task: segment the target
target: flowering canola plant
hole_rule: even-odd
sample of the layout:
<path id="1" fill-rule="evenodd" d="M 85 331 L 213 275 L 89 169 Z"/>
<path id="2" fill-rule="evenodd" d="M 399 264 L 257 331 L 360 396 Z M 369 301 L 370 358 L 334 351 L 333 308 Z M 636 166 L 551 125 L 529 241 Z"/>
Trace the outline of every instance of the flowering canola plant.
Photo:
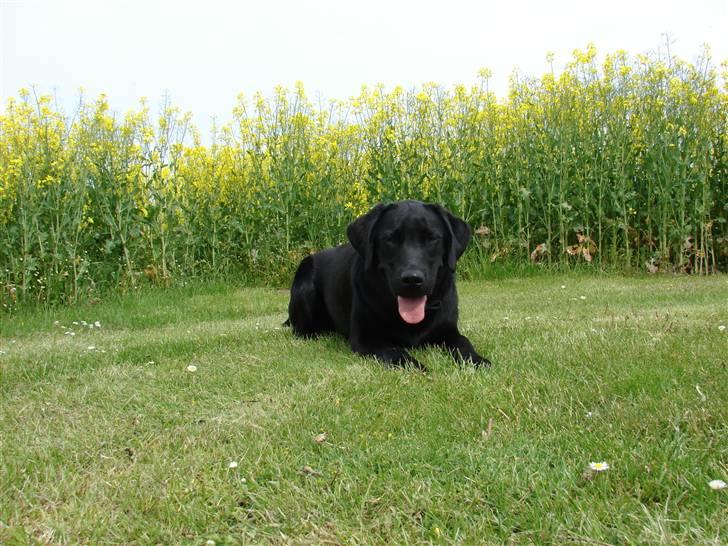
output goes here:
<path id="1" fill-rule="evenodd" d="M 597 51 L 591 46 L 575 54 L 560 74 L 551 69 L 540 78 L 513 75 L 508 96 L 500 100 L 488 90 L 489 71 L 481 71 L 475 85 L 446 88 L 430 82 L 412 90 L 367 85 L 352 99 L 314 105 L 299 82 L 291 91 L 278 86 L 271 96 L 238 97 L 229 122 L 215 131 L 211 145 L 203 145 L 189 115 L 166 103 L 154 120 L 145 101 L 124 117 L 113 113 L 105 96 L 81 100 L 78 113 L 68 117 L 55 108 L 50 98 L 24 90 L 8 100 L 0 117 L 0 303 L 5 311 L 27 302 L 69 302 L 91 298 L 104 289 L 128 289 L 143 283 L 168 284 L 191 277 L 232 276 L 285 285 L 299 260 L 311 251 L 343 242 L 346 224 L 378 202 L 409 198 L 440 202 L 478 229 L 471 254 L 479 264 L 497 260 L 554 262 L 565 265 L 587 262 L 593 267 L 643 268 L 706 273 L 728 267 L 728 86 L 707 57 L 692 65 L 680 60 L 615 52 L 598 61 Z"/>

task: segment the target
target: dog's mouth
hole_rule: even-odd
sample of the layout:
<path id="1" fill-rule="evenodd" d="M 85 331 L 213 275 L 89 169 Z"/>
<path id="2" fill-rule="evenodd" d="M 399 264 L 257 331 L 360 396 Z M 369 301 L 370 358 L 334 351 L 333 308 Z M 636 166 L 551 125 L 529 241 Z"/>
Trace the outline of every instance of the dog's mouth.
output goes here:
<path id="1" fill-rule="evenodd" d="M 425 319 L 425 311 L 427 300 L 427 295 L 417 297 L 408 297 L 398 296 L 397 299 L 399 316 L 408 324 L 416 324 Z"/>

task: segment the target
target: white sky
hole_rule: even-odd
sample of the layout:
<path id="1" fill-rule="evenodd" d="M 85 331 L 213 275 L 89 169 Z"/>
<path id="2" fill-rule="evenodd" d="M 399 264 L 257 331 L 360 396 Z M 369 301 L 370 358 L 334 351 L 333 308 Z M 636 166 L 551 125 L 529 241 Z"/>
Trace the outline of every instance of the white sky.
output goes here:
<path id="1" fill-rule="evenodd" d="M 490 87 L 502 96 L 506 94 L 508 77 L 514 69 L 535 76 L 547 71 L 546 52 L 554 51 L 557 65 L 568 60 L 572 51 L 594 41 L 601 54 L 623 48 L 633 54 L 653 51 L 664 45 L 663 32 L 670 35 L 673 53 L 694 62 L 704 43 L 711 47 L 715 65 L 728 58 L 728 0 L 605 1 L 571 0 L 558 1 L 370 0 L 268 0 L 225 2 L 215 0 L 179 1 L 132 0 L 128 1 L 0 0 L 0 99 L 3 103 L 20 88 L 35 85 L 40 93 L 54 93 L 63 107 L 70 111 L 82 86 L 91 99 L 101 92 L 107 92 L 112 109 L 122 112 L 135 107 L 143 95 L 155 106 L 167 91 L 173 103 L 194 114 L 195 123 L 205 134 L 213 116 L 221 123 L 228 121 L 238 92 L 249 96 L 259 90 L 269 95 L 277 83 L 291 87 L 296 80 L 303 81 L 310 97 L 345 98 L 358 94 L 361 85 L 378 83 L 409 88 L 431 80 L 446 85 L 475 82 L 478 69 L 486 67 L 494 72 Z"/>

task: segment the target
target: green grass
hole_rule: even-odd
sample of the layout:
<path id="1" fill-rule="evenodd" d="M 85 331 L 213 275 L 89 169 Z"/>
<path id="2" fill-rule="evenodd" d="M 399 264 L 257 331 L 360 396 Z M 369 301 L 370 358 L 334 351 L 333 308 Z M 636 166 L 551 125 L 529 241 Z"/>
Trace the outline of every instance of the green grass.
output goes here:
<path id="1" fill-rule="evenodd" d="M 387 369 L 351 353 L 341 338 L 300 341 L 282 327 L 288 295 L 284 291 L 217 286 L 152 292 L 91 306 L 22 313 L 0 321 L 0 543 L 179 544 L 227 543 L 464 544 L 723 544 L 728 538 L 728 492 L 709 489 L 710 479 L 728 480 L 728 332 L 727 277 L 600 277 L 570 274 L 461 283 L 461 327 L 478 349 L 496 364 L 488 371 L 456 367 L 440 350 L 415 351 L 432 373 Z M 608 461 L 610 470 L 595 475 L 586 472 L 590 461 Z M 72 321 L 101 322 L 101 329 L 73 326 Z M 323 444 L 313 439 L 325 431 Z"/>

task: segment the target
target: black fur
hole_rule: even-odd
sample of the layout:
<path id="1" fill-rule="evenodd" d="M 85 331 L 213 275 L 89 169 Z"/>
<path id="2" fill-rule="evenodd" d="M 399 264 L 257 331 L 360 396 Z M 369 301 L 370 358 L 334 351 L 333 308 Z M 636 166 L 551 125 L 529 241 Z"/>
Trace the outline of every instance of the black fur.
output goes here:
<path id="1" fill-rule="evenodd" d="M 291 290 L 288 322 L 297 336 L 310 337 L 329 332 L 337 332 L 347 338 L 353 350 L 359 354 L 372 356 L 387 364 L 412 366 L 424 369 L 405 349 L 425 345 L 438 345 L 447 348 L 456 360 L 472 362 L 475 366 L 488 366 L 490 362 L 476 352 L 469 340 L 457 330 L 458 304 L 454 273 L 456 261 L 463 253 L 471 237 L 470 226 L 440 206 L 414 201 L 402 201 L 388 205 L 378 205 L 348 226 L 347 233 L 350 243 L 319 252 L 304 259 L 296 272 Z M 397 297 L 417 298 L 425 295 L 427 299 L 424 321 L 414 324 L 406 323 L 398 312 Z"/>

